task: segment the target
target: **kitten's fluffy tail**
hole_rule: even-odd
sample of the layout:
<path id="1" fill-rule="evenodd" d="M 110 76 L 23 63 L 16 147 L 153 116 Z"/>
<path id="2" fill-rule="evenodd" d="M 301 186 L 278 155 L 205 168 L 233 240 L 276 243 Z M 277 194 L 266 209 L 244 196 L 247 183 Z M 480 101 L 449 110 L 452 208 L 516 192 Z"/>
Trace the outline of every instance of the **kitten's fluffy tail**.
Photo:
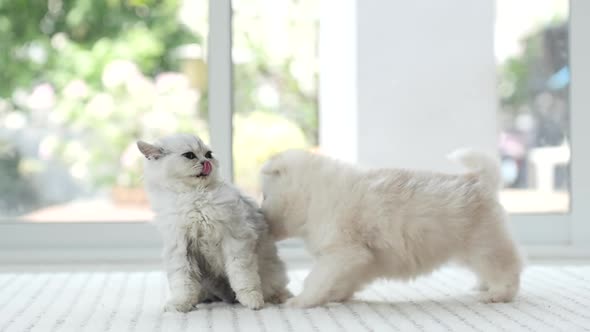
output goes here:
<path id="1" fill-rule="evenodd" d="M 487 187 L 495 191 L 499 190 L 502 184 L 501 179 L 501 174 L 500 165 L 497 159 L 483 152 L 470 149 L 460 149 L 453 152 L 446 157 L 461 164 L 471 171 L 478 173 L 483 184 Z"/>

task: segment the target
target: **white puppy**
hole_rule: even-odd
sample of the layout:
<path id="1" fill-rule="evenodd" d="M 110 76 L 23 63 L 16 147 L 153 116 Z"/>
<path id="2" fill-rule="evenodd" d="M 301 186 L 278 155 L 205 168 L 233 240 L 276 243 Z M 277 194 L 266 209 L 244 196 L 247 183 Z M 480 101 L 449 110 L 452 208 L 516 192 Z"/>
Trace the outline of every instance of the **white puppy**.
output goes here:
<path id="1" fill-rule="evenodd" d="M 291 149 L 272 158 L 262 168 L 262 182 L 264 197 L 262 208 L 273 234 L 277 240 L 292 237 L 303 237 L 308 250 L 318 260 L 305 280 L 303 292 L 290 300 L 288 304 L 298 307 L 311 307 L 334 301 L 338 302 L 348 299 L 362 286 L 379 277 L 409 279 L 431 272 L 445 263 L 454 260 L 466 266 L 478 275 L 484 301 L 495 302 L 511 301 L 518 292 L 522 261 L 506 226 L 506 215 L 497 198 L 500 181 L 499 168 L 495 160 L 483 154 L 466 150 L 457 152 L 452 157 L 471 169 L 473 173 L 454 175 L 396 169 L 383 169 L 366 171 L 323 156 Z"/>

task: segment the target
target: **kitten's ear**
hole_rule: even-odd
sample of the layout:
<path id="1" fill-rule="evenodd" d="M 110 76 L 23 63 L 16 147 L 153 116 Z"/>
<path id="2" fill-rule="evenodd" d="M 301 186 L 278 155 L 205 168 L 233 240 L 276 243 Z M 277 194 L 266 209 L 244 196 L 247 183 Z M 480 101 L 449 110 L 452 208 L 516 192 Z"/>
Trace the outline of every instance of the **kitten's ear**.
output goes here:
<path id="1" fill-rule="evenodd" d="M 155 159 L 156 160 L 162 157 L 163 155 L 163 151 L 161 148 L 151 144 L 145 142 L 140 140 L 137 143 L 138 148 L 141 153 L 149 160 Z"/>

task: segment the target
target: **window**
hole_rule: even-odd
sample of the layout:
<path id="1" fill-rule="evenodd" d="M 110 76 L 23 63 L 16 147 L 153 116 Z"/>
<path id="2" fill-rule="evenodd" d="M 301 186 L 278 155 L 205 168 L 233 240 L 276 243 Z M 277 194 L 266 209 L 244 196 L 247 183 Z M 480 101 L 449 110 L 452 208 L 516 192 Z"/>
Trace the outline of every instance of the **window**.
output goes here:
<path id="1" fill-rule="evenodd" d="M 336 35 L 322 61 L 331 65 L 337 76 L 323 80 L 322 94 L 349 97 L 341 99 L 357 105 L 356 94 L 372 90 L 346 64 L 359 65 L 356 51 L 380 45 L 382 37 L 356 25 L 373 19 L 357 13 L 356 3 L 342 3 L 342 13 L 317 0 L 225 0 L 126 1 L 54 0 L 34 6 L 13 1 L 0 4 L 0 49 L 0 69 L 4 78 L 0 83 L 0 260 L 77 259 L 86 253 L 92 258 L 131 259 L 156 257 L 159 245 L 156 229 L 142 222 L 152 218 L 141 188 L 139 156 L 133 144 L 136 138 L 152 139 L 168 132 L 192 131 L 210 141 L 224 166 L 223 171 L 251 195 L 258 196 L 257 170 L 268 155 L 288 147 L 316 148 L 318 141 L 318 38 L 317 28 L 326 11 L 330 11 L 333 26 L 344 26 L 348 29 L 330 31 Z M 501 195 L 519 239 L 524 245 L 554 245 L 566 251 L 549 250 L 541 253 L 571 255 L 590 239 L 590 211 L 586 200 L 590 195 L 590 159 L 587 152 L 590 95 L 585 91 L 590 82 L 590 44 L 586 43 L 590 5 L 587 0 L 514 2 L 497 0 L 496 45 L 499 93 L 500 151 L 503 158 L 503 175 L 508 188 Z M 371 133 L 342 102 L 330 108 L 338 120 L 329 123 L 346 142 L 337 139 L 328 143 L 342 145 L 344 154 L 357 158 L 359 134 Z M 428 26 L 411 20 L 420 38 L 429 38 Z M 366 61 L 378 74 L 384 63 Z M 491 4 L 479 8 L 491 19 Z M 325 89 L 344 80 L 344 89 Z M 416 75 L 416 67 L 399 73 Z M 448 10 L 448 15 L 464 15 L 462 11 Z M 418 89 L 411 84 L 395 86 Z"/>
<path id="2" fill-rule="evenodd" d="M 318 54 L 317 50 L 319 14 L 319 0 L 294 1 L 290 0 L 233 0 L 233 32 L 234 93 L 233 140 L 234 178 L 237 185 L 255 197 L 259 197 L 258 174 L 261 164 L 272 155 L 288 148 L 315 148 L 318 143 Z"/>
<path id="3" fill-rule="evenodd" d="M 589 2 L 574 0 L 554 0 L 513 2 L 497 0 L 496 51 L 499 73 L 500 117 L 500 151 L 504 160 L 503 167 L 504 179 L 509 188 L 501 192 L 501 198 L 507 209 L 512 212 L 511 219 L 518 239 L 529 247 L 529 253 L 534 255 L 559 257 L 577 255 L 587 255 L 587 244 L 590 237 L 589 209 L 588 204 L 590 178 L 586 173 L 590 166 L 588 151 L 588 124 L 590 120 L 587 111 L 590 99 L 584 87 L 590 84 L 590 67 L 587 60 L 590 56 L 590 50 L 585 34 L 589 27 L 585 18 L 590 10 Z"/>
<path id="4" fill-rule="evenodd" d="M 569 0 L 517 1 L 498 0 L 496 8 L 495 47 L 498 66 L 499 122 L 499 146 L 506 189 L 501 192 L 501 200 L 510 213 L 567 213 L 570 207 L 570 170 L 569 95 L 570 77 L 569 54 Z"/>
<path id="5" fill-rule="evenodd" d="M 178 131 L 194 132 L 208 140 L 207 106 L 207 72 L 205 56 L 208 27 L 207 22 L 207 0 L 140 1 L 76 1 L 56 0 L 45 2 L 5 2 L 0 5 L 0 31 L 5 38 L 0 39 L 0 69 L 3 75 L 0 87 L 0 219 L 38 222 L 139 221 L 149 220 L 151 216 L 141 182 L 141 156 L 134 143 L 139 138 L 147 140 Z"/>

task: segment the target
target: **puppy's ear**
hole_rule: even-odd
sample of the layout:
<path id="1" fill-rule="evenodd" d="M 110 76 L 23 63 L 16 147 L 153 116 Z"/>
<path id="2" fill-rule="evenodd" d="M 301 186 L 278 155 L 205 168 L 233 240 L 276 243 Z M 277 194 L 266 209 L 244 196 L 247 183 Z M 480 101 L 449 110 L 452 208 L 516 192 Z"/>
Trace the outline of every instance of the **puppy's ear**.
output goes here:
<path id="1" fill-rule="evenodd" d="M 262 166 L 261 173 L 267 175 L 277 176 L 282 175 L 280 174 L 284 172 L 284 169 L 280 167 L 278 162 L 275 162 L 277 161 L 272 159 L 268 161 Z"/>
<path id="2" fill-rule="evenodd" d="M 137 143 L 138 148 L 141 153 L 149 160 L 156 160 L 162 157 L 164 153 L 162 148 L 156 146 L 145 142 L 140 140 Z"/>

